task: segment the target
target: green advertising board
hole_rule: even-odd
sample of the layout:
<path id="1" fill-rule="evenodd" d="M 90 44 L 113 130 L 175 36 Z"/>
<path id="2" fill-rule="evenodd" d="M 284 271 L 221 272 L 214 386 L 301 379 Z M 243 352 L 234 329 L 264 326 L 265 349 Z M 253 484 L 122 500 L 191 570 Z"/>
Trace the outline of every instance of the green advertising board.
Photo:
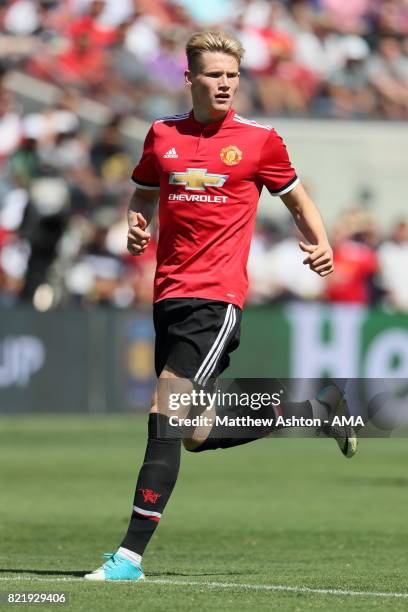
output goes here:
<path id="1" fill-rule="evenodd" d="M 61 310 L 42 314 L 26 308 L 0 310 L 0 413 L 36 412 L 99 412 L 147 410 L 155 381 L 153 362 L 154 334 L 150 312 L 104 310 Z M 240 347 L 231 357 L 231 366 L 226 374 L 230 378 L 291 378 L 306 379 L 327 376 L 335 378 L 408 378 L 408 315 L 347 306 L 292 303 L 276 306 L 249 308 L 244 313 Z"/>
<path id="2" fill-rule="evenodd" d="M 229 376 L 246 377 L 318 378 L 324 376 L 343 378 L 408 378 L 408 315 L 367 309 L 357 306 L 340 305 L 334 306 L 294 303 L 272 308 L 268 307 L 248 308 L 244 314 L 240 347 L 232 361 Z"/>

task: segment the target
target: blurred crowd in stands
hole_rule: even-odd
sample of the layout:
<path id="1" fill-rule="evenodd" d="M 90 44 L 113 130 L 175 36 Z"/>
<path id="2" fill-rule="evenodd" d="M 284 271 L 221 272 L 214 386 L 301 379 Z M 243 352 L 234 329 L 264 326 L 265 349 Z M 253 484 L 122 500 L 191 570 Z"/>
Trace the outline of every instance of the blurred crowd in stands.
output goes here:
<path id="1" fill-rule="evenodd" d="M 299 241 L 301 237 L 296 228 L 281 228 L 266 222 L 259 226 L 255 235 L 249 259 L 249 276 L 250 280 L 249 303 L 271 303 L 286 300 L 313 300 L 339 304 L 344 303 L 370 306 L 379 305 L 391 311 L 408 312 L 408 222 L 401 220 L 396 223 L 389 235 L 384 235 L 371 214 L 362 205 L 353 205 L 341 216 L 330 230 L 330 237 L 334 252 L 335 273 L 324 279 L 310 272 L 309 268 L 301 265 L 303 257 L 299 254 Z"/>
<path id="2" fill-rule="evenodd" d="M 151 304 L 155 256 L 155 240 L 141 259 L 126 253 L 126 209 L 132 189 L 129 179 L 134 161 L 123 141 L 123 123 L 129 115 L 148 119 L 185 110 L 190 105 L 183 83 L 185 41 L 193 31 L 212 25 L 234 31 L 247 49 L 237 110 L 246 114 L 404 119 L 408 117 L 408 0 L 202 0 L 88 0 L 14 0 L 0 3 L 0 305 L 31 303 L 39 310 L 68 305 L 107 305 L 119 308 Z M 383 306 L 408 313 L 408 223 L 401 219 L 387 235 L 375 222 L 365 207 L 357 204 L 350 207 L 330 230 L 335 252 L 336 272 L 325 281 L 303 268 L 296 232 L 292 227 L 280 227 L 268 220 L 259 221 L 249 260 L 250 303 L 261 304 L 287 299 L 316 300 Z M 6 84 L 17 71 L 58 86 L 57 103 L 25 109 Z M 86 98 L 108 107 L 110 115 L 104 125 L 92 133 L 84 129 L 79 117 Z"/>
<path id="3" fill-rule="evenodd" d="M 315 115 L 333 117 L 385 117 L 404 120 L 408 115 L 408 1 L 404 0 L 156 0 L 4 0 L 0 4 L 0 56 L 4 71 L 16 69 L 64 87 L 74 95 L 85 95 L 104 103 L 116 113 L 136 112 L 148 119 L 185 110 L 186 96 L 183 80 L 185 65 L 184 45 L 191 33 L 204 27 L 225 28 L 240 38 L 246 50 L 237 110 L 242 113 L 282 114 L 292 116 Z"/>

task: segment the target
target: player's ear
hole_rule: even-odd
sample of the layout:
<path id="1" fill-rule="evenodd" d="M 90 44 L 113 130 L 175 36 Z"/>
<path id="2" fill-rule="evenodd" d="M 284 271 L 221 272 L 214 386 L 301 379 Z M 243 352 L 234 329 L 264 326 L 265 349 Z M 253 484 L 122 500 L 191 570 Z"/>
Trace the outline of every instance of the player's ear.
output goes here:
<path id="1" fill-rule="evenodd" d="M 184 73 L 184 75 L 186 86 L 191 87 L 192 83 L 191 78 L 191 72 L 190 70 L 186 70 Z"/>

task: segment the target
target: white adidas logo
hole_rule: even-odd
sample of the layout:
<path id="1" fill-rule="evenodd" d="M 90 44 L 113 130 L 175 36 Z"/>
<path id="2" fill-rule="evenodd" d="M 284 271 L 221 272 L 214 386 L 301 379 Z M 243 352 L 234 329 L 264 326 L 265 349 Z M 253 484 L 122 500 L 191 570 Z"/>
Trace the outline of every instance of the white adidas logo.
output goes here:
<path id="1" fill-rule="evenodd" d="M 170 149 L 163 155 L 163 158 L 178 158 L 178 155 L 175 148 L 174 147 Z"/>

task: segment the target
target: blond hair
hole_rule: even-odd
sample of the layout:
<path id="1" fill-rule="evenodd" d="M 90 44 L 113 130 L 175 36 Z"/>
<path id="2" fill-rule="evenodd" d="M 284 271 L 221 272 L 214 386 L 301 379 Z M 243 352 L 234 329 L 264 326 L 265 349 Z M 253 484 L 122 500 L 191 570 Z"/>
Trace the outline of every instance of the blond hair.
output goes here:
<path id="1" fill-rule="evenodd" d="M 203 52 L 221 52 L 233 56 L 237 61 L 239 66 L 244 54 L 244 49 L 241 43 L 231 35 L 221 31 L 205 31 L 194 34 L 188 41 L 186 47 L 186 52 L 189 70 L 195 69 L 197 60 Z"/>

